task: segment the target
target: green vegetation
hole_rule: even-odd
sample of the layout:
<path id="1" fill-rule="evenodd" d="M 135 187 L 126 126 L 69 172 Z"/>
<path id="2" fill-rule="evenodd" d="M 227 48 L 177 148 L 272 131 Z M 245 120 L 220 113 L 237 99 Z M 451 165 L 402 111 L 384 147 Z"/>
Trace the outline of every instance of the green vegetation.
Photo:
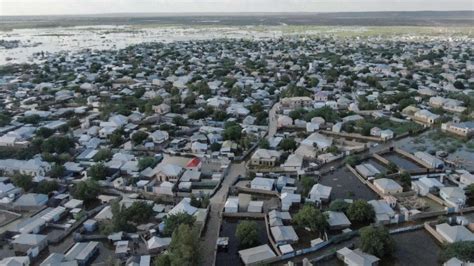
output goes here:
<path id="1" fill-rule="evenodd" d="M 148 138 L 149 134 L 147 132 L 141 131 L 136 131 L 136 132 L 132 134 L 131 139 L 133 143 L 133 144 L 137 145 L 141 144 Z"/>
<path id="2" fill-rule="evenodd" d="M 267 139 L 266 138 L 262 138 L 259 143 L 259 148 L 265 149 L 269 149 L 270 147 L 270 145 Z"/>
<path id="3" fill-rule="evenodd" d="M 55 181 L 54 180 L 50 181 L 44 180 L 40 182 L 39 182 L 35 190 L 36 193 L 48 194 L 51 192 L 55 191 L 59 188 L 59 184 Z"/>
<path id="4" fill-rule="evenodd" d="M 133 202 L 131 206 L 127 208 L 119 205 L 121 204 L 117 201 L 114 201 L 111 206 L 111 209 L 113 216 L 112 220 L 101 225 L 101 230 L 103 234 L 109 234 L 115 232 L 123 231 L 128 232 L 135 232 L 136 230 L 135 225 L 145 223 L 153 216 L 153 212 L 152 205 L 142 201 L 137 201 Z"/>
<path id="5" fill-rule="evenodd" d="M 297 148 L 297 144 L 294 138 L 283 138 L 279 144 L 279 148 L 285 151 L 293 151 Z"/>
<path id="6" fill-rule="evenodd" d="M 375 212 L 372 206 L 369 204 L 364 200 L 355 200 L 349 207 L 347 210 L 347 215 L 349 219 L 353 222 L 360 223 L 369 223 L 373 221 L 375 217 Z"/>
<path id="7" fill-rule="evenodd" d="M 239 242 L 239 248 L 241 249 L 245 249 L 257 246 L 259 244 L 258 231 L 258 226 L 256 222 L 254 221 L 241 221 L 238 225 L 235 233 L 237 238 Z"/>
<path id="8" fill-rule="evenodd" d="M 329 206 L 329 210 L 331 211 L 340 212 L 347 212 L 348 209 L 351 204 L 341 199 L 337 199 L 333 201 L 332 201 Z"/>
<path id="9" fill-rule="evenodd" d="M 33 177 L 29 175 L 21 174 L 17 174 L 12 177 L 12 183 L 16 186 L 22 188 L 24 191 L 28 191 L 32 188 L 33 184 Z"/>
<path id="10" fill-rule="evenodd" d="M 59 178 L 63 176 L 66 170 L 66 169 L 63 165 L 59 164 L 55 164 L 51 167 L 50 176 L 53 178 Z"/>
<path id="11" fill-rule="evenodd" d="M 360 246 L 363 251 L 376 256 L 380 258 L 383 258 L 391 255 L 395 248 L 395 243 L 389 233 L 388 229 L 382 227 L 378 227 L 368 226 L 360 230 Z"/>
<path id="12" fill-rule="evenodd" d="M 460 241 L 462 242 L 457 242 L 447 245 L 445 249 L 441 252 L 441 259 L 442 261 L 446 261 L 454 257 L 455 257 L 463 261 L 474 261 L 474 241 Z"/>
<path id="13" fill-rule="evenodd" d="M 198 230 L 192 226 L 185 224 L 181 224 L 173 233 L 171 242 L 167 254 L 160 255 L 156 261 L 155 265 L 160 266 L 190 266 L 199 264 L 199 239 Z"/>
<path id="14" fill-rule="evenodd" d="M 94 157 L 94 161 L 97 162 L 102 162 L 109 161 L 112 157 L 113 155 L 110 149 L 100 149 L 96 154 Z"/>
<path id="15" fill-rule="evenodd" d="M 361 134 L 365 136 L 369 136 L 371 128 L 376 127 L 384 130 L 389 129 L 393 131 L 395 135 L 399 135 L 406 132 L 417 132 L 421 130 L 422 126 L 414 122 L 409 121 L 401 123 L 396 122 L 392 121 L 389 118 L 383 117 L 381 118 L 368 118 L 360 120 L 353 122 L 349 122 L 344 124 L 344 131 L 351 133 L 357 133 Z"/>
<path id="16" fill-rule="evenodd" d="M 76 198 L 85 201 L 91 201 L 96 199 L 99 194 L 101 190 L 99 184 L 95 181 L 91 179 L 88 180 L 79 182 L 75 186 L 72 193 L 75 199 Z"/>
<path id="17" fill-rule="evenodd" d="M 307 196 L 312 187 L 316 184 L 315 178 L 308 176 L 302 176 L 300 182 L 302 189 L 302 194 L 303 196 Z"/>
<path id="18" fill-rule="evenodd" d="M 138 162 L 138 167 L 140 171 L 141 171 L 149 167 L 152 168 L 158 163 L 158 160 L 156 158 L 152 157 L 142 157 L 144 158 L 140 158 Z"/>
<path id="19" fill-rule="evenodd" d="M 170 215 L 165 218 L 164 223 L 164 227 L 163 234 L 169 236 L 182 224 L 185 224 L 189 226 L 193 226 L 195 222 L 195 217 L 186 213 L 177 213 L 179 214 Z"/>
<path id="20" fill-rule="evenodd" d="M 224 130 L 222 134 L 224 140 L 229 140 L 238 141 L 241 139 L 242 135 L 242 127 L 238 124 L 235 122 L 226 122 L 224 125 Z"/>
<path id="21" fill-rule="evenodd" d="M 105 165 L 101 162 L 95 164 L 90 167 L 89 168 L 87 172 L 88 176 L 94 179 L 95 180 L 102 180 L 106 178 L 107 176 L 107 169 Z"/>
<path id="22" fill-rule="evenodd" d="M 344 160 L 346 164 L 348 164 L 353 167 L 360 163 L 361 160 L 359 156 L 355 155 L 351 155 L 347 157 Z"/>
<path id="23" fill-rule="evenodd" d="M 293 217 L 293 221 L 298 227 L 303 228 L 309 228 L 313 233 L 317 233 L 321 234 L 328 226 L 327 217 L 318 209 L 311 205 L 304 205 Z"/>

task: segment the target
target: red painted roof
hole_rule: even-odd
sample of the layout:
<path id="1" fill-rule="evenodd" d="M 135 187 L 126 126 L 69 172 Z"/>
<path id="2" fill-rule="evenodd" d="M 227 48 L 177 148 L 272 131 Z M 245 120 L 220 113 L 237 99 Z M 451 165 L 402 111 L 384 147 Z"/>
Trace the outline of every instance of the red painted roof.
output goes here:
<path id="1" fill-rule="evenodd" d="M 186 168 L 194 168 L 199 166 L 201 162 L 202 161 L 198 158 L 196 157 L 192 159 L 186 164 Z"/>

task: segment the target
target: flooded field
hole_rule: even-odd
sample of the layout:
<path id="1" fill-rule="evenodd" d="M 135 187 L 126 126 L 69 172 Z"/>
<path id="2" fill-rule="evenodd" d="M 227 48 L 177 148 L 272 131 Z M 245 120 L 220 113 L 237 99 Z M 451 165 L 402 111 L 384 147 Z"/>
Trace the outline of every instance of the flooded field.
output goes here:
<path id="1" fill-rule="evenodd" d="M 238 252 L 239 248 L 237 239 L 235 235 L 235 232 L 240 221 L 244 220 L 230 219 L 224 219 L 222 222 L 222 227 L 219 237 L 229 237 L 229 243 L 227 252 L 225 251 L 218 251 L 216 258 L 216 265 L 237 266 L 242 264 Z M 266 229 L 264 220 L 252 220 L 257 223 L 258 227 L 260 245 L 268 244 L 268 238 L 266 233 Z"/>
<path id="2" fill-rule="evenodd" d="M 430 130 L 415 137 L 408 137 L 397 141 L 395 145 L 400 148 L 411 153 L 418 151 L 423 151 L 434 154 L 437 151 L 445 151 L 449 153 L 446 159 L 457 163 L 469 171 L 474 171 L 474 139 L 469 140 L 463 139 L 447 134 L 443 133 L 438 130 Z"/>
<path id="3" fill-rule="evenodd" d="M 362 199 L 369 200 L 376 199 L 377 195 L 369 188 L 365 185 L 353 174 L 345 167 L 342 167 L 337 169 L 332 173 L 322 176 L 319 183 L 323 185 L 332 187 L 331 196 L 331 200 L 338 199 Z"/>
<path id="4" fill-rule="evenodd" d="M 417 265 L 438 265 L 438 257 L 441 250 L 440 246 L 437 243 L 425 230 L 419 230 L 415 231 L 393 235 L 396 245 L 395 251 L 393 255 L 394 259 L 386 262 L 383 262 L 379 265 Z"/>
<path id="5" fill-rule="evenodd" d="M 40 62 L 42 58 L 32 56 L 36 53 L 44 52 L 46 57 L 49 54 L 65 51 L 72 52 L 78 52 L 85 49 L 102 50 L 121 49 L 131 45 L 150 42 L 164 42 L 197 40 L 221 38 L 251 38 L 255 39 L 264 38 L 273 38 L 281 36 L 281 31 L 275 30 L 261 31 L 254 27 L 194 27 L 172 26 L 160 27 L 112 26 L 103 25 L 99 26 L 87 26 L 65 27 L 30 29 L 15 29 L 11 31 L 3 32 L 0 31 L 0 39 L 7 41 L 18 41 L 18 46 L 7 49 L 0 46 L 0 65 L 11 63 L 27 63 Z"/>

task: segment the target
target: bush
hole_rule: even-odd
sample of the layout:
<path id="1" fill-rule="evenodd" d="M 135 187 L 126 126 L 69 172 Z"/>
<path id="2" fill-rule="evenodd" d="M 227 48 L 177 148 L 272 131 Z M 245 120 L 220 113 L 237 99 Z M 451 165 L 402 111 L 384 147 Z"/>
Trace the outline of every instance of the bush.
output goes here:
<path id="1" fill-rule="evenodd" d="M 147 139 L 149 134 L 147 132 L 141 131 L 136 131 L 132 136 L 132 142 L 136 145 L 142 144 L 144 140 L 146 140 Z"/>
<path id="2" fill-rule="evenodd" d="M 108 149 L 100 149 L 96 154 L 94 157 L 94 161 L 97 162 L 103 161 L 107 161 L 111 159 L 113 155 L 111 151 Z"/>

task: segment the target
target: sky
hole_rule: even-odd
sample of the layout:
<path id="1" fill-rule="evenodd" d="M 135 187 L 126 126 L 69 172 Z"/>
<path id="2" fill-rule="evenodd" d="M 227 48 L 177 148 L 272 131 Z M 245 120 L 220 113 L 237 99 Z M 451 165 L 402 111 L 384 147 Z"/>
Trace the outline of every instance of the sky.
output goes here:
<path id="1" fill-rule="evenodd" d="M 133 13 L 178 13 L 201 12 L 322 12 L 383 11 L 408 11 L 431 10 L 439 11 L 456 10 L 474 10 L 474 0 L 0 0 L 0 16 L 15 15 L 52 15 L 75 14 Z"/>

